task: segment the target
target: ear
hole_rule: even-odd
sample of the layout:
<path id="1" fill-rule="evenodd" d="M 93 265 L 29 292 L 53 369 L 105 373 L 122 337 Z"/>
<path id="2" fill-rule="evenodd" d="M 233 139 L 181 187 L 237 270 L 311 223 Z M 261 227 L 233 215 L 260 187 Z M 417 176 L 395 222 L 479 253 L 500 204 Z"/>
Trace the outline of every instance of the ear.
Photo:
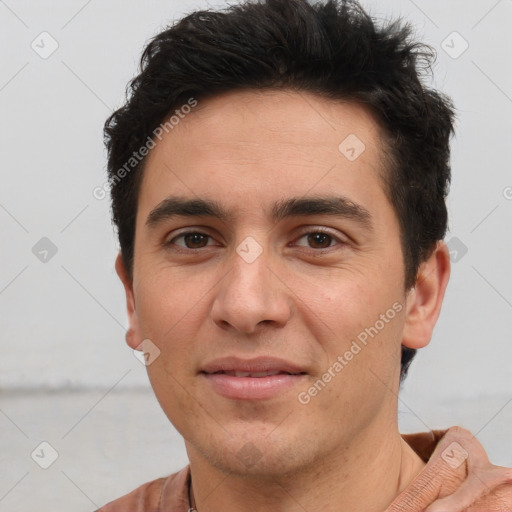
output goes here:
<path id="1" fill-rule="evenodd" d="M 132 281 L 129 276 L 122 257 L 121 252 L 117 256 L 115 263 L 115 268 L 117 273 L 123 284 L 125 291 L 127 308 L 129 323 L 129 328 L 126 334 L 126 341 L 129 347 L 133 349 L 137 349 L 143 340 L 140 334 L 139 324 L 135 304 Z"/>
<path id="2" fill-rule="evenodd" d="M 420 265 L 415 285 L 408 293 L 406 299 L 406 315 L 402 341 L 402 345 L 414 349 L 424 348 L 430 342 L 435 324 L 439 316 L 450 273 L 450 258 L 449 249 L 443 241 L 439 241 L 430 257 Z"/>

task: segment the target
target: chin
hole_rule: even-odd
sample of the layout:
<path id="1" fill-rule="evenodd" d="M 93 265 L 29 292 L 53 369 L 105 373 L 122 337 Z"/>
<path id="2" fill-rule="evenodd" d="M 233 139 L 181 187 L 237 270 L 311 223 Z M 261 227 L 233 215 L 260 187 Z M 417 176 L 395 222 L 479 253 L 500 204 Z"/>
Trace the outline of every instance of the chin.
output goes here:
<path id="1" fill-rule="evenodd" d="M 315 464 L 323 457 L 323 453 L 317 453 L 320 447 L 307 436 L 294 436 L 287 432 L 285 438 L 283 431 L 272 424 L 272 428 L 266 431 L 265 435 L 261 435 L 261 428 L 253 430 L 247 426 L 236 435 L 229 427 L 225 436 L 219 438 L 215 436 L 198 439 L 193 435 L 189 442 L 198 453 L 211 465 L 223 473 L 266 480 L 285 477 L 304 470 L 307 466 Z M 298 439 L 308 439 L 307 443 Z M 187 452 L 191 453 L 187 444 Z"/>

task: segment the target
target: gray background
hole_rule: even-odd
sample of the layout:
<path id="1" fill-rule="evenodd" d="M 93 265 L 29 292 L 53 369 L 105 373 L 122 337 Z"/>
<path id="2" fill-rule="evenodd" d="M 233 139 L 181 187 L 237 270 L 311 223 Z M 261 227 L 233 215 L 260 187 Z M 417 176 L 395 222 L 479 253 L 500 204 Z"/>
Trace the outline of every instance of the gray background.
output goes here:
<path id="1" fill-rule="evenodd" d="M 135 74 L 141 50 L 150 37 L 186 12 L 225 2 L 175 1 L 0 1 L 0 150 L 0 224 L 2 233 L 0 283 L 0 511 L 91 510 L 146 481 L 176 471 L 187 463 L 182 441 L 160 409 L 150 389 L 145 369 L 124 342 L 126 323 L 124 295 L 113 266 L 117 245 L 110 220 L 108 198 L 97 200 L 92 191 L 105 183 L 105 154 L 102 141 L 102 126 L 109 113 L 122 104 L 126 83 Z M 449 198 L 450 230 L 447 240 L 454 252 L 451 280 L 432 343 L 418 354 L 400 397 L 400 423 L 403 431 L 419 431 L 459 424 L 475 432 L 495 464 L 512 466 L 512 334 L 512 283 L 510 265 L 512 250 L 512 189 L 511 154 L 512 74 L 510 64 L 512 49 L 512 0 L 449 1 L 363 1 L 374 16 L 388 18 L 402 15 L 415 25 L 418 37 L 438 49 L 434 85 L 452 96 L 458 110 L 457 134 L 453 141 L 453 180 Z M 42 442 L 48 442 L 59 456 L 47 470 L 40 467 L 53 453 Z M 48 56 L 53 44 L 59 47 Z"/>

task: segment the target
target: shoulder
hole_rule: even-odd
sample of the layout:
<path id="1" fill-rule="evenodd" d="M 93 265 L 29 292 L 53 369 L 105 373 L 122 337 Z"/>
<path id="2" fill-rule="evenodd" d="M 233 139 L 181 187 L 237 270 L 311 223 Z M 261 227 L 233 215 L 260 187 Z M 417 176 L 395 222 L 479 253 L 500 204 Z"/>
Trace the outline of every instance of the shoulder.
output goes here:
<path id="1" fill-rule="evenodd" d="M 176 473 L 144 483 L 129 493 L 106 504 L 95 512 L 160 512 L 163 505 L 162 501 L 170 502 L 174 502 L 178 505 L 188 506 L 188 500 L 186 496 L 187 490 L 186 486 L 189 466 Z M 167 503 L 165 507 L 167 510 Z"/>
<path id="2" fill-rule="evenodd" d="M 404 511 L 404 506 L 413 504 L 415 510 L 422 510 L 428 506 L 428 512 L 449 511 L 512 511 L 512 469 L 493 465 L 489 460 L 484 448 L 471 432 L 458 426 L 443 430 L 436 430 L 426 433 L 401 435 L 427 464 L 424 469 L 402 494 L 392 503 L 387 512 Z"/>

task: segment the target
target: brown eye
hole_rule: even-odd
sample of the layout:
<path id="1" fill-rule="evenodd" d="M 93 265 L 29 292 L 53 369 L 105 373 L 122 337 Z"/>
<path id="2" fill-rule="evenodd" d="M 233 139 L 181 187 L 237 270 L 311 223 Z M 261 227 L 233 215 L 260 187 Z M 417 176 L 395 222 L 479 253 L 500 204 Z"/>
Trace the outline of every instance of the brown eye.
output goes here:
<path id="1" fill-rule="evenodd" d="M 184 235 L 184 239 L 185 243 L 188 248 L 196 248 L 205 246 L 209 237 L 207 235 L 200 233 L 191 233 Z"/>
<path id="2" fill-rule="evenodd" d="M 296 245 L 315 250 L 318 252 L 325 249 L 329 249 L 338 246 L 341 248 L 346 244 L 340 239 L 329 232 L 318 229 L 318 230 L 305 232 L 295 243 Z M 300 241 L 304 239 L 304 243 Z"/>
<path id="3" fill-rule="evenodd" d="M 321 249 L 329 247 L 333 238 L 333 237 L 325 233 L 321 232 L 316 232 L 308 235 L 308 242 L 312 248 L 319 248 Z"/>
<path id="4" fill-rule="evenodd" d="M 205 233 L 189 231 L 181 234 L 173 238 L 173 239 L 166 243 L 166 245 L 176 245 L 179 247 L 187 249 L 199 249 L 207 246 L 209 241 L 211 237 Z M 176 242 L 179 240 L 184 240 L 180 243 Z"/>

